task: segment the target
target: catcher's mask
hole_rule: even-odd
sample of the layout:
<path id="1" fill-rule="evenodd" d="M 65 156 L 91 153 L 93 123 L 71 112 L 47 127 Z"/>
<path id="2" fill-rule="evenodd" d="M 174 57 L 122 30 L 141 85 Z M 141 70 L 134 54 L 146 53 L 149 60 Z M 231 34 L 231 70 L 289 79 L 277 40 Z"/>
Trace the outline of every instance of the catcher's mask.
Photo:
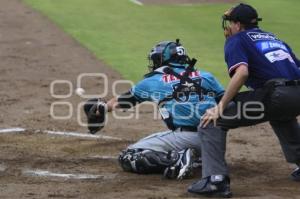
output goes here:
<path id="1" fill-rule="evenodd" d="M 188 56 L 186 55 L 186 51 L 184 47 L 180 44 L 179 39 L 177 39 L 176 42 L 168 41 L 163 41 L 154 46 L 148 56 L 149 64 L 148 68 L 149 68 L 150 73 L 151 72 L 160 67 L 166 65 L 178 64 L 181 65 L 188 63 Z"/>
<path id="2" fill-rule="evenodd" d="M 222 29 L 223 27 L 225 37 L 227 38 L 232 35 L 232 32 L 229 26 L 228 22 L 232 21 L 233 22 L 239 22 L 243 25 L 245 29 L 256 28 L 258 27 L 258 22 L 263 20 L 260 17 L 259 19 L 257 11 L 251 6 L 250 5 L 241 3 L 234 7 L 226 11 L 222 17 Z"/>

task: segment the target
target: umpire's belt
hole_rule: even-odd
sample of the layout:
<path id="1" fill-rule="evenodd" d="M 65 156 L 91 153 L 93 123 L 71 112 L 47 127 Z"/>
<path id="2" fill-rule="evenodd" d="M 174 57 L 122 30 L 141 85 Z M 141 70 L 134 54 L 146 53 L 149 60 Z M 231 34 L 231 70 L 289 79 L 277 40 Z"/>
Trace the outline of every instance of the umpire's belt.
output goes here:
<path id="1" fill-rule="evenodd" d="M 182 126 L 178 128 L 178 130 L 182 131 L 197 132 L 197 127 L 191 126 Z"/>
<path id="2" fill-rule="evenodd" d="M 283 81 L 276 81 L 274 84 L 274 86 L 300 86 L 300 80 L 287 80 Z"/>

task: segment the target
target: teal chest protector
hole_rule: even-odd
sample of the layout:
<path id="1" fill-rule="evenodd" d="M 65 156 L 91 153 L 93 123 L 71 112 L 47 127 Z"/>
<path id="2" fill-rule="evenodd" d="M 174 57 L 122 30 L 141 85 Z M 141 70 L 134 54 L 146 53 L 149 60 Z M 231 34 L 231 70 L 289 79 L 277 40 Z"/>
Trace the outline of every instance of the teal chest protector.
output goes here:
<path id="1" fill-rule="evenodd" d="M 189 64 L 185 71 L 182 75 L 175 72 L 172 68 L 172 66 L 166 67 L 162 70 L 166 74 L 172 75 L 179 79 L 181 81 L 175 87 L 174 85 L 174 90 L 172 94 L 167 96 L 160 101 L 158 105 L 159 105 L 159 110 L 162 117 L 164 121 L 170 130 L 174 130 L 179 127 L 174 126 L 172 114 L 165 108 L 164 107 L 165 103 L 169 101 L 174 99 L 179 103 L 184 103 L 188 101 L 191 95 L 198 95 L 199 99 L 199 101 L 203 100 L 203 96 L 208 94 L 209 93 L 213 93 L 213 91 L 208 90 L 205 88 L 201 87 L 201 83 L 202 81 L 201 77 L 200 77 L 196 79 L 191 79 L 189 75 L 193 72 L 195 72 L 195 68 L 194 67 L 197 61 L 197 60 L 193 58 L 189 63 Z"/>

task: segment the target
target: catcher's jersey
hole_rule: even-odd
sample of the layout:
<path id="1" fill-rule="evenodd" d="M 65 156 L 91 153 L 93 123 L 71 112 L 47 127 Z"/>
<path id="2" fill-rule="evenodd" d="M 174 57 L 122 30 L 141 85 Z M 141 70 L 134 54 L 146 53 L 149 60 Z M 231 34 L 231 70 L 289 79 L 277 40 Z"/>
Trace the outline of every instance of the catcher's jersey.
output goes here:
<path id="1" fill-rule="evenodd" d="M 284 42 L 278 39 L 274 34 L 255 28 L 241 32 L 228 38 L 225 44 L 225 60 L 227 63 L 230 76 L 232 76 L 236 68 L 240 66 L 240 64 L 244 64 L 248 66 L 249 76 L 245 85 L 254 89 L 262 87 L 266 81 L 276 78 L 284 78 L 291 80 L 300 79 L 300 62 L 295 56 L 290 47 Z"/>
<path id="2" fill-rule="evenodd" d="M 202 87 L 211 92 L 201 97 L 195 93 L 191 93 L 187 101 L 185 102 L 180 102 L 173 99 L 166 102 L 163 106 L 164 110 L 171 114 L 173 119 L 173 123 L 175 127 L 190 126 L 196 127 L 199 123 L 200 119 L 207 109 L 212 107 L 216 105 L 216 98 L 222 96 L 224 92 L 224 90 L 220 83 L 209 73 L 198 70 L 190 73 L 189 77 L 194 80 L 198 80 Z M 171 95 L 176 87 L 180 83 L 179 79 L 172 75 L 163 73 L 161 68 L 159 68 L 150 75 L 141 81 L 136 84 L 131 90 L 131 94 L 140 102 L 146 101 L 150 101 L 154 102 L 158 104 L 167 96 Z M 179 67 L 173 68 L 175 73 L 182 74 L 185 72 L 185 67 Z"/>

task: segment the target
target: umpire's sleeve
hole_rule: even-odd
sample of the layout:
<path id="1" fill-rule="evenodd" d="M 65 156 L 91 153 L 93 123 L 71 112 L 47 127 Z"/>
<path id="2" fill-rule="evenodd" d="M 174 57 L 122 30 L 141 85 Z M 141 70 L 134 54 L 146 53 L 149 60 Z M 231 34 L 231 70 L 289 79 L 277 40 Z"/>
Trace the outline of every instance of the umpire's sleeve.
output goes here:
<path id="1" fill-rule="evenodd" d="M 289 45 L 285 43 L 286 47 L 287 46 L 290 53 L 290 54 L 298 67 L 299 69 L 300 67 L 300 61 L 293 52 Z"/>
<path id="2" fill-rule="evenodd" d="M 300 67 L 300 61 L 295 55 L 292 51 L 291 54 L 291 55 L 293 59 L 298 67 L 299 69 Z"/>

